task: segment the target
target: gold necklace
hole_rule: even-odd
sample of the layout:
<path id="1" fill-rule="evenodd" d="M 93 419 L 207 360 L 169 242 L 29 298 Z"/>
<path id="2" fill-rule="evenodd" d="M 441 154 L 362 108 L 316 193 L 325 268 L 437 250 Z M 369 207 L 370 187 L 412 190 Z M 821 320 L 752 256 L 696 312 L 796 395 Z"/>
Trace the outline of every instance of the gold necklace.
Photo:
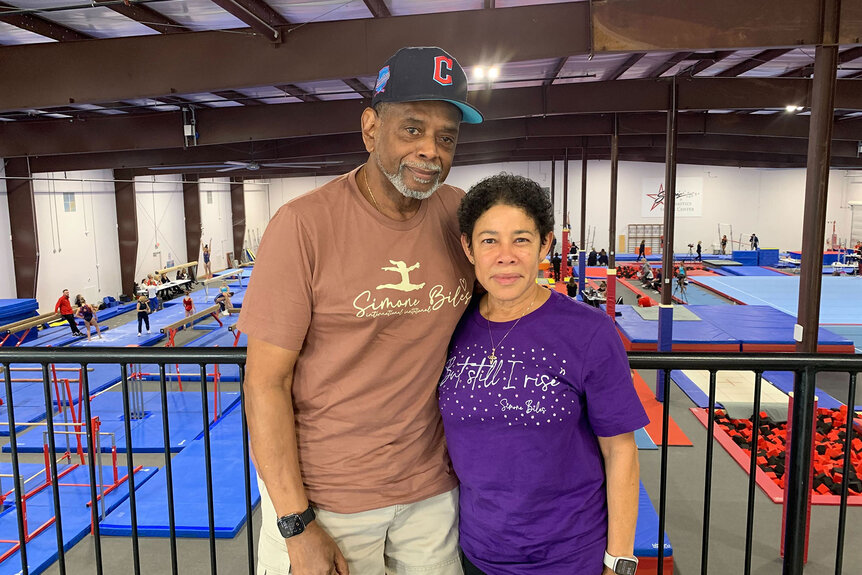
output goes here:
<path id="1" fill-rule="evenodd" d="M 378 204 L 374 196 L 371 188 L 368 182 L 367 173 L 367 166 L 363 170 L 364 180 L 365 184 L 370 196 L 375 208 L 378 212 L 382 214 Z"/>
<path id="2" fill-rule="evenodd" d="M 538 294 L 538 289 L 535 290 L 534 296 L 527 308 L 509 329 L 500 341 L 495 345 L 492 337 L 490 323 L 491 325 L 490 319 L 487 320 L 487 323 L 489 338 L 491 345 L 491 351 L 487 357 L 488 357 L 491 366 L 493 367 L 497 361 L 496 350 L 503 343 L 506 338 L 518 324 L 523 317 L 528 314 Z M 487 313 L 490 315 L 490 305 L 488 305 Z"/>

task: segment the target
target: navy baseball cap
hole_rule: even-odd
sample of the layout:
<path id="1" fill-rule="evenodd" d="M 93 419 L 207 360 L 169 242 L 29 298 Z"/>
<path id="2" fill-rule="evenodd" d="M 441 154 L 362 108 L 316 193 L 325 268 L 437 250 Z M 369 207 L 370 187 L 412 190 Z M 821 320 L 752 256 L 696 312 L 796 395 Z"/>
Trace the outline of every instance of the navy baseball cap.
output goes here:
<path id="1" fill-rule="evenodd" d="M 467 102 L 468 84 L 466 74 L 456 60 L 441 48 L 435 47 L 404 47 L 389 58 L 379 73 L 374 90 L 372 106 L 384 102 L 445 101 L 455 105 L 462 112 L 462 122 L 472 124 L 482 123 L 483 117 L 481 113 Z"/>

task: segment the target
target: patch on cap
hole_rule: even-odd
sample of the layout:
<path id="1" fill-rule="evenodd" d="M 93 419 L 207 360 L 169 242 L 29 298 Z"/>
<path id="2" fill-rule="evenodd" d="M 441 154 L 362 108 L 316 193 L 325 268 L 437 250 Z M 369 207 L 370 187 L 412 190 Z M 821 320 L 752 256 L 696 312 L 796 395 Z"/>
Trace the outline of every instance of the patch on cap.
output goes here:
<path id="1" fill-rule="evenodd" d="M 379 72 L 374 91 L 375 95 L 384 92 L 387 83 L 390 77 L 390 66 L 386 65 Z"/>

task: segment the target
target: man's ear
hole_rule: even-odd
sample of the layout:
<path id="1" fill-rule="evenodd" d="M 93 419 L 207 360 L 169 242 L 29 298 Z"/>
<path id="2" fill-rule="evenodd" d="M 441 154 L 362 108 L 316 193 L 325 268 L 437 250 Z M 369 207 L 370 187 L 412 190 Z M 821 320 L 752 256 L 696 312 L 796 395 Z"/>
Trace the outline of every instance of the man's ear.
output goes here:
<path id="1" fill-rule="evenodd" d="M 361 116 L 361 131 L 366 150 L 369 153 L 373 152 L 375 147 L 375 138 L 381 121 L 380 117 L 374 109 L 368 106 L 363 112 Z"/>

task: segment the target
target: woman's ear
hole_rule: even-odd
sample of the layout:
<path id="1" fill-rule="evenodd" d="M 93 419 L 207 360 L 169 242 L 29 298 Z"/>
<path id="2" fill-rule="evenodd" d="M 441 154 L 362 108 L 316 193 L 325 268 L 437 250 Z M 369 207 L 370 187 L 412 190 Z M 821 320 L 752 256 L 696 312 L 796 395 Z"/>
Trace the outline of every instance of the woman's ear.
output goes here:
<path id="1" fill-rule="evenodd" d="M 475 264 L 473 254 L 472 247 L 468 239 L 466 234 L 461 234 L 461 242 L 462 248 L 464 252 L 471 264 Z"/>
<path id="2" fill-rule="evenodd" d="M 543 237 L 539 257 L 539 261 L 543 260 L 549 254 L 554 236 L 554 232 L 550 232 Z"/>

